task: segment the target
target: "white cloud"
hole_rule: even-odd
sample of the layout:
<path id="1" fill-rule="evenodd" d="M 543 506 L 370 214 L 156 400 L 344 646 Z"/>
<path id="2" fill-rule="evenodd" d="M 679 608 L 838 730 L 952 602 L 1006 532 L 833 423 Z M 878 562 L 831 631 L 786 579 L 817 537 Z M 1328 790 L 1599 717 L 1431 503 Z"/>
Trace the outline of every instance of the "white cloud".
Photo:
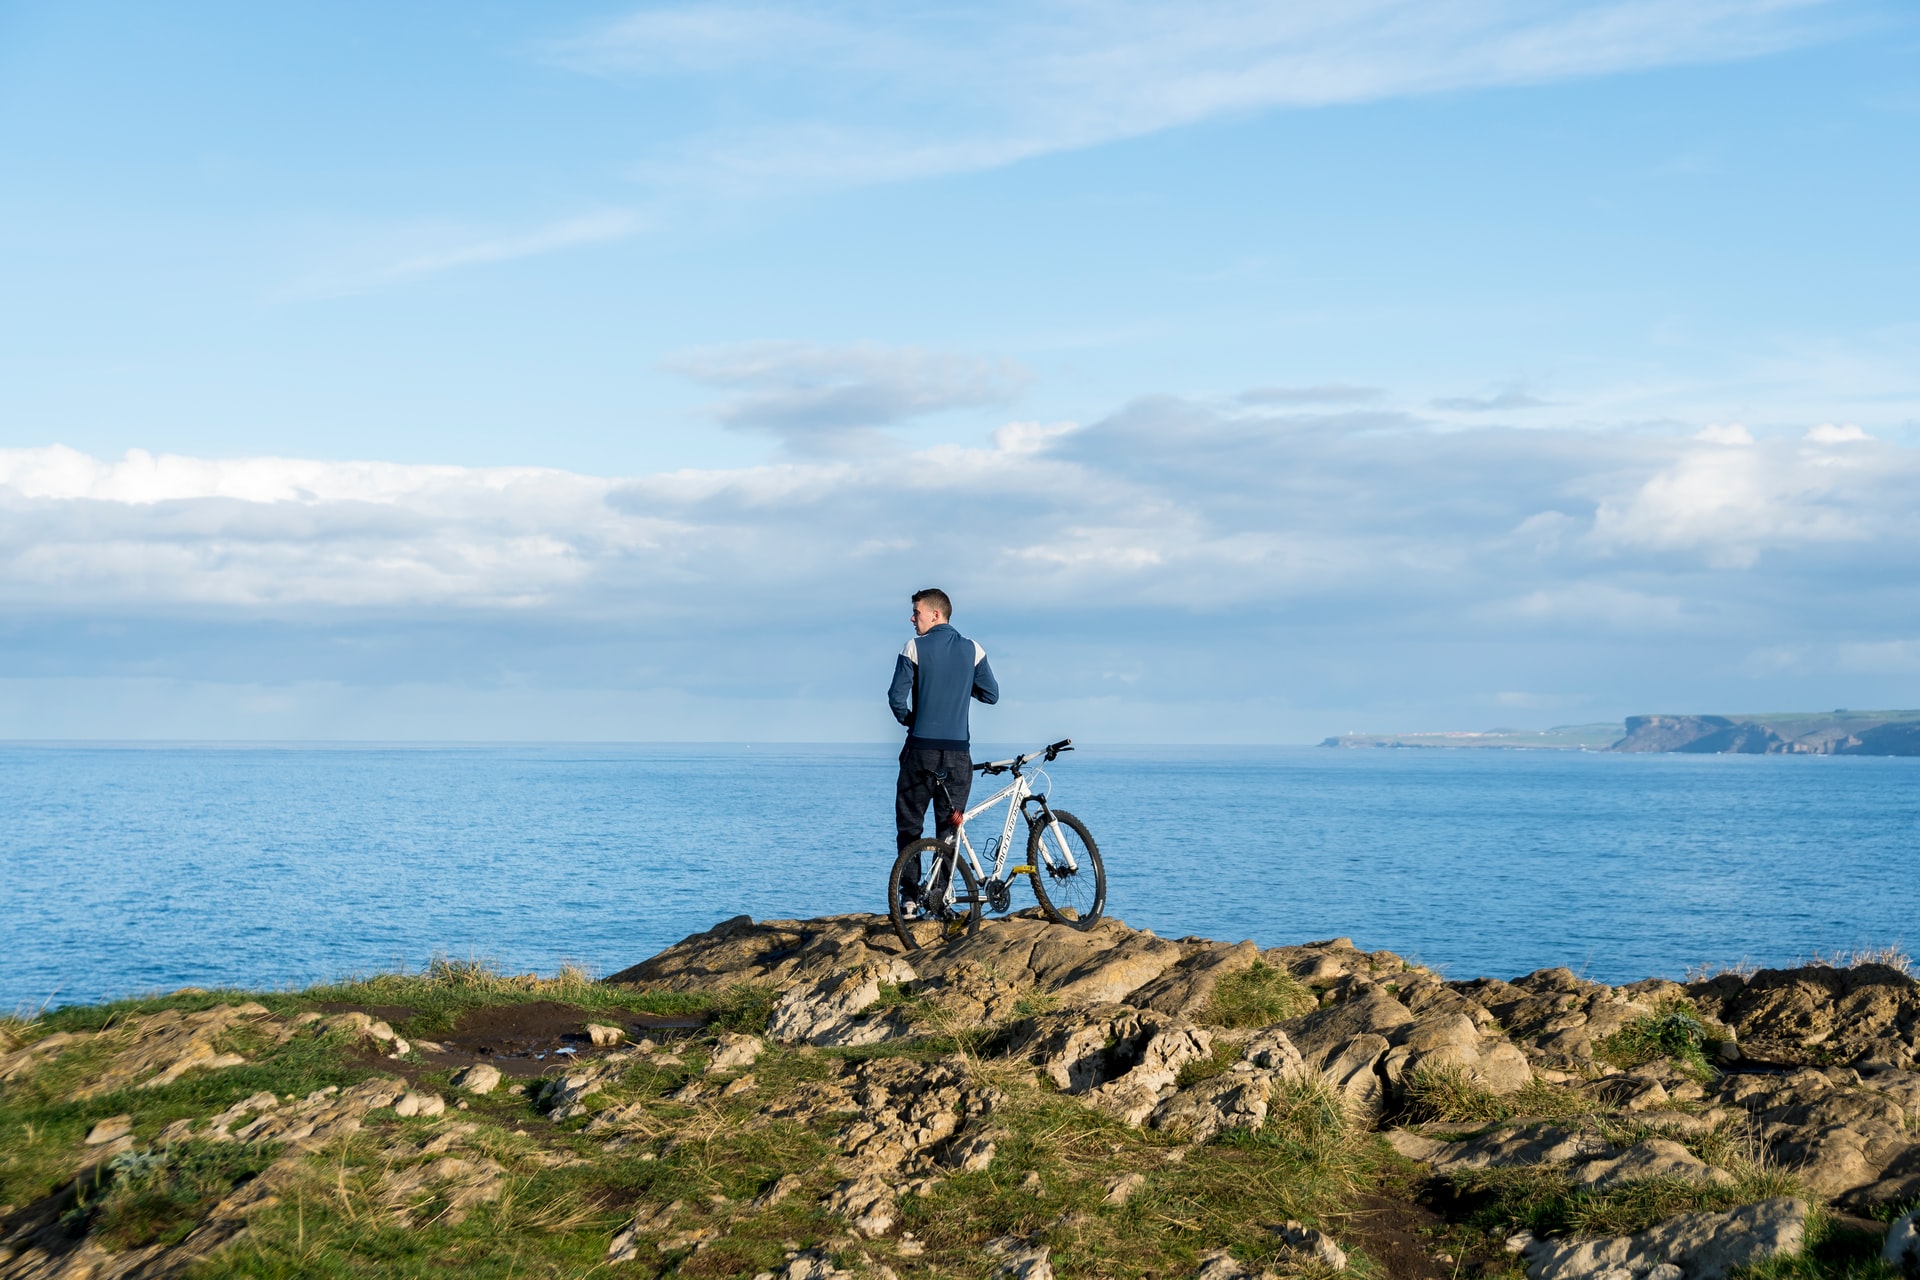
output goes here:
<path id="1" fill-rule="evenodd" d="M 1601 547 L 1704 551 L 1716 565 L 1750 567 L 1765 548 L 1864 541 L 1889 533 L 1912 514 L 1914 502 L 1885 487 L 1897 476 L 1909 483 L 1918 480 L 1910 453 L 1883 452 L 1879 457 L 1810 455 L 1783 442 L 1756 443 L 1744 429 L 1730 429 L 1704 439 L 1700 447 L 1689 448 L 1628 492 L 1602 500 L 1595 514 L 1593 537 Z"/>
<path id="2" fill-rule="evenodd" d="M 1755 439 L 1745 426 L 1738 424 L 1709 424 L 1695 433 L 1695 438 L 1708 443 L 1731 446 L 1747 446 L 1755 443 Z"/>
<path id="3" fill-rule="evenodd" d="M 1259 413 L 1160 397 L 1085 424 L 1007 423 L 982 445 L 876 449 L 741 468 L 602 478 L 555 470 L 149 455 L 100 460 L 61 446 L 0 451 L 0 645 L 13 672 L 236 681 L 452 682 L 675 690 L 680 699 L 858 699 L 908 590 L 934 582 L 953 592 L 1027 696 L 1061 707 L 1107 697 L 1124 671 L 1140 734 L 1153 735 L 1152 706 L 1225 706 L 1223 688 L 1339 706 L 1408 705 L 1454 687 L 1461 707 L 1486 709 L 1487 689 L 1578 690 L 1604 715 L 1610 688 L 1649 689 L 1629 704 L 1703 706 L 1713 682 L 1903 672 L 1920 623 L 1920 573 L 1909 551 L 1920 503 L 1920 450 L 1875 440 L 1832 447 L 1772 436 L 1739 448 L 1645 431 L 1438 429 L 1386 411 Z M 738 354 L 710 361 L 711 374 L 758 387 L 763 365 Z M 1827 657 L 1781 669 L 1741 658 L 1759 645 Z M 1868 694 L 1820 689 L 1807 705 L 1864 702 Z M 1223 737 L 1261 736 L 1258 725 L 1232 725 Z"/>
<path id="4" fill-rule="evenodd" d="M 1832 445 L 1870 440 L 1874 438 L 1855 424 L 1836 425 L 1829 423 L 1817 425 L 1807 431 L 1805 439 L 1811 443 Z"/>

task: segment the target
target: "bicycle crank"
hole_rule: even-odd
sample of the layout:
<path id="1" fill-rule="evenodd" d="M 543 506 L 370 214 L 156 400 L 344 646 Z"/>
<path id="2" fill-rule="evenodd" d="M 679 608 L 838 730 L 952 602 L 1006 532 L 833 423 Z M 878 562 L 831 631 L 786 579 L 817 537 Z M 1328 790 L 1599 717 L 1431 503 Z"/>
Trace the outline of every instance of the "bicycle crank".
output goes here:
<path id="1" fill-rule="evenodd" d="M 985 903 L 990 910 L 997 914 L 1005 914 L 1011 907 L 1011 888 L 1010 884 L 995 877 L 989 877 L 981 885 Z"/>

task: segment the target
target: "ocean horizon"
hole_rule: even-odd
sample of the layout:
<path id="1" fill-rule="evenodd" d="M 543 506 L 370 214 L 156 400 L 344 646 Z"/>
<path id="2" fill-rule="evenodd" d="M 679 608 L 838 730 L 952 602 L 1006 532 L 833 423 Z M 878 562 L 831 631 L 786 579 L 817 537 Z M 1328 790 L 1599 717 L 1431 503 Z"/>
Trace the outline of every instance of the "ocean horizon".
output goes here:
<path id="1" fill-rule="evenodd" d="M 286 988 L 451 956 L 548 973 L 567 962 L 610 974 L 726 917 L 787 918 L 880 909 L 889 861 L 894 745 L 762 743 L 129 742 L 0 742 L 0 808 L 8 829 L 0 888 L 0 1009 L 81 1003 L 180 986 Z M 1704 756 L 1086 743 L 1050 767 L 1055 803 L 1087 821 L 1110 868 L 1109 914 L 1155 932 L 1275 945 L 1339 936 L 1414 957 L 1452 977 L 1511 976 L 1559 964 L 1611 983 L 1725 965 L 1780 965 L 1836 952 L 1903 945 L 1916 908 L 1911 884 L 1920 819 L 1920 762 L 1909 758 Z M 976 743 L 977 760 L 1031 747 Z"/>

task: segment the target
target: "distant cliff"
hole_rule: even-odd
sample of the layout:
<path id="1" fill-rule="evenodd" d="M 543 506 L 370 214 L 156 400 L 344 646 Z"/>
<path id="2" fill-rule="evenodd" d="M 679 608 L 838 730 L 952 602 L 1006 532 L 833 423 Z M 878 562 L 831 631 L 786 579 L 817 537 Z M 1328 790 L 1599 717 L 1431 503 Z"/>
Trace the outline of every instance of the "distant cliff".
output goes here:
<path id="1" fill-rule="evenodd" d="M 1627 718 L 1623 732 L 1610 723 L 1567 726 L 1541 731 L 1495 730 L 1483 732 L 1456 731 L 1397 734 L 1351 733 L 1325 739 L 1320 746 L 1348 748 L 1393 748 L 1571 750 L 1713 754 L 1783 754 L 1920 756 L 1920 711 L 1835 711 L 1828 713 L 1791 713 L 1745 716 L 1693 715 L 1641 715 Z"/>
<path id="2" fill-rule="evenodd" d="M 1646 715 L 1629 717 L 1625 723 L 1625 735 L 1608 749 L 1623 752 L 1648 752 L 1907 756 L 1920 755 L 1920 711 L 1854 712 L 1841 710 L 1830 713 L 1740 717 L 1705 715 Z"/>

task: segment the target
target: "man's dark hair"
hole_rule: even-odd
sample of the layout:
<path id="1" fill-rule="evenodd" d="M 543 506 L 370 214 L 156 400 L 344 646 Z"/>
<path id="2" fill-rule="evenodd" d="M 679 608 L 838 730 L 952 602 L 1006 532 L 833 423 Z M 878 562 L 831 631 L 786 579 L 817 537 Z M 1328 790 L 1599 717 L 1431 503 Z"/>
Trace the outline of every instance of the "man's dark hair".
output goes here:
<path id="1" fill-rule="evenodd" d="M 944 591 L 936 588 L 929 588 L 915 592 L 912 597 L 912 603 L 917 604 L 927 602 L 944 616 L 950 619 L 952 615 L 952 605 L 949 597 Z"/>

